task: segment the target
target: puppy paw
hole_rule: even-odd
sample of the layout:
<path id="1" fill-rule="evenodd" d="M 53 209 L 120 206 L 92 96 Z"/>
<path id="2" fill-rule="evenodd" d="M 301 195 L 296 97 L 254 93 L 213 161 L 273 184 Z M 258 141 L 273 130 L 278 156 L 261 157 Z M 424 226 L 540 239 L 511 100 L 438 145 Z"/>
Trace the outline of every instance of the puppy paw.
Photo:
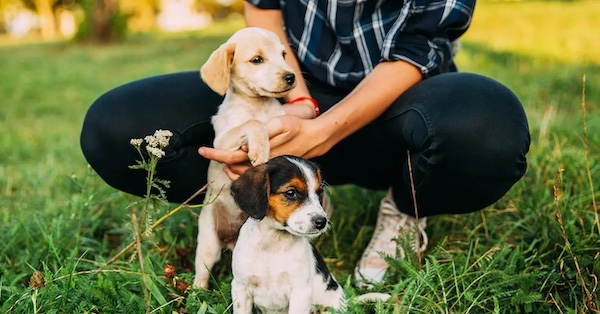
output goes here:
<path id="1" fill-rule="evenodd" d="M 253 166 L 255 166 L 266 163 L 269 159 L 269 151 L 268 147 L 265 149 L 253 149 L 249 147 L 248 156 Z"/>
<path id="2" fill-rule="evenodd" d="M 209 290 L 208 289 L 208 278 L 202 278 L 205 276 L 200 276 L 196 275 L 194 280 L 193 287 L 197 289 Z"/>
<path id="3" fill-rule="evenodd" d="M 250 161 L 253 166 L 257 166 L 266 163 L 268 160 L 268 158 L 263 158 L 255 156 L 250 156 L 249 154 L 249 157 Z"/>

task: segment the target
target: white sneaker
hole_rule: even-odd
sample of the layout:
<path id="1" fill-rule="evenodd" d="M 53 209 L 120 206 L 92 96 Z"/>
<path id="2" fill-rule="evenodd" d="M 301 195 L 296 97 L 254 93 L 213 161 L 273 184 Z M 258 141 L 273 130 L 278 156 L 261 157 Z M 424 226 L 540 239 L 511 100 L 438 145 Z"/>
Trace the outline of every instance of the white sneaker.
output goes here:
<path id="1" fill-rule="evenodd" d="M 355 269 L 355 274 L 356 286 L 362 288 L 373 288 L 369 283 L 381 283 L 388 267 L 387 262 L 378 254 L 381 252 L 391 257 L 396 257 L 396 253 L 397 243 L 395 239 L 402 235 L 414 235 L 415 242 L 412 249 L 416 252 L 424 252 L 428 243 L 428 238 L 425 230 L 427 218 L 416 219 L 399 211 L 393 199 L 390 188 L 381 202 L 376 227 L 374 233 L 358 264 Z M 400 258 L 404 258 L 405 254 L 402 248 L 399 247 Z"/>

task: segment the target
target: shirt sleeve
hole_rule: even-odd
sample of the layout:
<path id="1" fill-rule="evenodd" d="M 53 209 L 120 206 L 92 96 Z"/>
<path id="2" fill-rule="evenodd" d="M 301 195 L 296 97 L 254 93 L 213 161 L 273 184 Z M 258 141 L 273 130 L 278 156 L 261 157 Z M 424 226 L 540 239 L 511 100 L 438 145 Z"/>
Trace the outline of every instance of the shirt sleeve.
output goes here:
<path id="1" fill-rule="evenodd" d="M 261 9 L 281 9 L 280 5 L 279 0 L 247 0 L 245 1 Z"/>
<path id="2" fill-rule="evenodd" d="M 426 77 L 449 71 L 454 67 L 452 58 L 453 42 L 465 32 L 470 24 L 476 0 L 413 0 L 408 2 L 407 6 L 403 9 L 393 25 L 386 35 L 382 49 L 381 57 L 382 61 L 392 61 L 403 60 L 410 63 L 419 68 L 423 76 Z"/>

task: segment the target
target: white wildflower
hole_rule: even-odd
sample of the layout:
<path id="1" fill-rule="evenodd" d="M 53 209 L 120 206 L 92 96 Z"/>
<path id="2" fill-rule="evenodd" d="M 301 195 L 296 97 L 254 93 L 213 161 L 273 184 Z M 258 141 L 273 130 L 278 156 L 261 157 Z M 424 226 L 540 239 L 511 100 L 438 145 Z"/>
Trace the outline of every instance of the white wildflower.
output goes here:
<path id="1" fill-rule="evenodd" d="M 151 154 L 159 158 L 161 158 L 165 156 L 165 152 L 159 148 L 148 145 L 149 146 L 146 146 L 147 151 Z"/>
<path id="2" fill-rule="evenodd" d="M 158 142 L 159 143 L 159 147 L 163 148 L 167 146 L 168 146 L 170 138 L 174 135 L 173 134 L 172 132 L 168 130 L 162 130 L 160 129 L 155 131 L 154 136 Z"/>
<path id="3" fill-rule="evenodd" d="M 140 147 L 143 142 L 143 139 L 131 139 L 130 141 L 131 145 L 135 146 L 136 147 Z"/>
<path id="4" fill-rule="evenodd" d="M 155 136 L 149 135 L 144 138 L 144 139 L 147 143 L 148 146 L 153 147 L 158 147 L 159 142 L 158 141 Z"/>

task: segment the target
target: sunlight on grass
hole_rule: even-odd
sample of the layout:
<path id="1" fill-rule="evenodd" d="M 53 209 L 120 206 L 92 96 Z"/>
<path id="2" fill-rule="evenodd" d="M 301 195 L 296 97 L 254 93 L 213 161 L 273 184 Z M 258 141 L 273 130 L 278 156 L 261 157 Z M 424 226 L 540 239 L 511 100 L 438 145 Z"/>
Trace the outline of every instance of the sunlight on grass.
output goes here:
<path id="1" fill-rule="evenodd" d="M 465 41 L 480 44 L 499 52 L 509 52 L 573 64 L 578 64 L 592 63 L 600 66 L 600 40 L 598 40 L 598 31 L 600 27 L 600 1 L 594 0 L 587 0 L 575 2 L 567 1 L 485 1 L 478 1 L 471 27 L 464 37 Z"/>

